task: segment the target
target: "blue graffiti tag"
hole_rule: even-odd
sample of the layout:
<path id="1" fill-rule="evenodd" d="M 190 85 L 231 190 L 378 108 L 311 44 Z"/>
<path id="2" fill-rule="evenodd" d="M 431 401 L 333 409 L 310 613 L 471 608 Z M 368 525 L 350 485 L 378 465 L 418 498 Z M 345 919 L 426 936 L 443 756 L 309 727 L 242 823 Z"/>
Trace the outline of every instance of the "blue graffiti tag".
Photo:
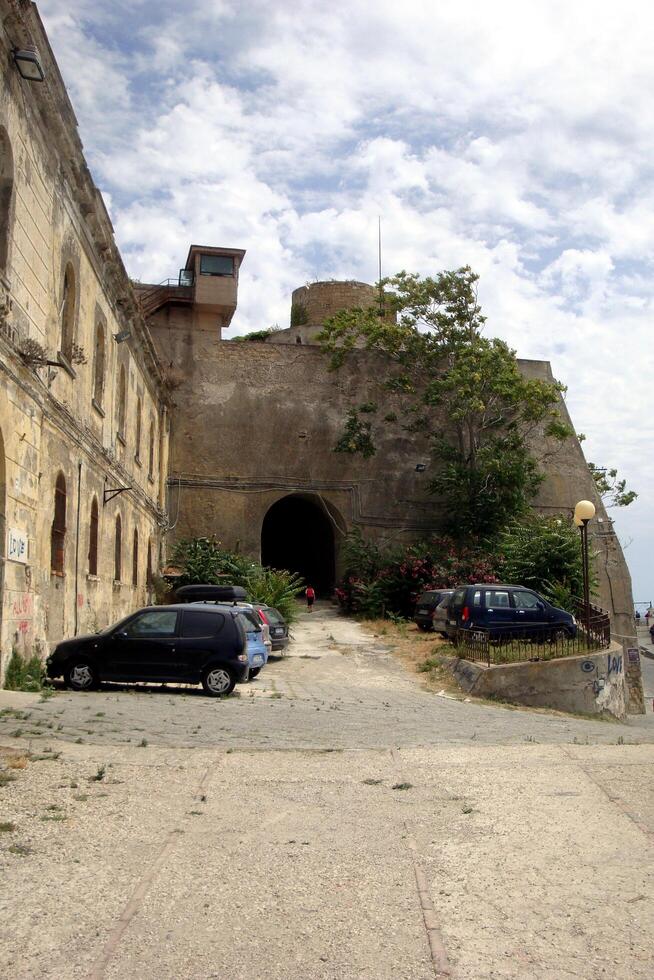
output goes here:
<path id="1" fill-rule="evenodd" d="M 621 673 L 623 664 L 623 655 L 617 656 L 608 654 L 608 672 L 609 676 L 613 673 Z"/>

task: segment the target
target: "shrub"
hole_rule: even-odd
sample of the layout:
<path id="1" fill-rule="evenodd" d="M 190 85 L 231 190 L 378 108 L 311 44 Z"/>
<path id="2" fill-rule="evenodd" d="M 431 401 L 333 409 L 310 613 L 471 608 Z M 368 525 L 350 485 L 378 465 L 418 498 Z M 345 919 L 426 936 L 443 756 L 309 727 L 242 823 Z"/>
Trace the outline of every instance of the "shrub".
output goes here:
<path id="1" fill-rule="evenodd" d="M 565 516 L 546 517 L 535 514 L 511 523 L 497 538 L 496 549 L 502 557 L 501 574 L 505 582 L 527 586 L 539 592 L 556 605 L 574 611 L 574 599 L 583 596 L 583 576 L 579 535 Z M 594 581 L 591 568 L 591 587 Z"/>
<path id="2" fill-rule="evenodd" d="M 276 607 L 288 622 L 292 622 L 296 617 L 295 597 L 304 589 L 303 579 L 297 574 L 265 567 L 246 557 L 222 548 L 215 538 L 182 539 L 173 549 L 172 560 L 183 570 L 177 585 L 198 584 L 226 584 L 244 587 L 250 600 Z"/>
<path id="3" fill-rule="evenodd" d="M 38 655 L 24 656 L 14 649 L 6 670 L 5 679 L 5 689 L 32 692 L 42 691 L 45 678 L 43 664 Z"/>

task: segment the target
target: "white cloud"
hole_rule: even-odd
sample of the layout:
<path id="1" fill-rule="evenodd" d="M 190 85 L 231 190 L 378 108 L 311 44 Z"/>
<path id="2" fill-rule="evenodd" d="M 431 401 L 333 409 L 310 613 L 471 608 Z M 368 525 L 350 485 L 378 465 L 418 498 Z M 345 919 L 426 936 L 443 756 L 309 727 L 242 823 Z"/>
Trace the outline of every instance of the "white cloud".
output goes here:
<path id="1" fill-rule="evenodd" d="M 653 302 L 654 116 L 651 41 L 654 13 L 639 0 L 575 0 L 471 2 L 437 5 L 425 0 L 336 1 L 327 7 L 316 0 L 186 3 L 109 2 L 42 0 L 40 9 L 72 96 L 94 172 L 110 206 L 118 240 L 132 275 L 156 281 L 176 272 L 191 241 L 247 247 L 234 328 L 242 332 L 288 321 L 291 289 L 312 278 L 351 277 L 372 281 L 376 274 L 377 215 L 383 218 L 384 272 L 405 268 L 428 273 L 469 263 L 478 272 L 488 331 L 503 336 L 523 355 L 553 360 L 554 373 L 570 386 L 568 400 L 576 425 L 588 434 L 588 455 L 597 462 L 616 465 L 643 494 L 623 526 L 643 525 L 654 501 L 650 456 L 654 399 L 648 365 Z M 638 545 L 630 549 L 643 590 L 649 573 Z"/>

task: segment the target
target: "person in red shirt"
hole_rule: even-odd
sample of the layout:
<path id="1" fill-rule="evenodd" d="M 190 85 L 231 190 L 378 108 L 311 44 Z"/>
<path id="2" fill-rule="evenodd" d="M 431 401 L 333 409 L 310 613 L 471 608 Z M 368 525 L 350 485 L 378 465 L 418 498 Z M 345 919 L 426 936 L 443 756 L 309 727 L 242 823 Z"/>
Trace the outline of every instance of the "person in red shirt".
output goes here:
<path id="1" fill-rule="evenodd" d="M 309 585 L 305 590 L 305 594 L 307 602 L 308 611 L 311 613 L 315 599 L 315 592 L 313 588 Z"/>

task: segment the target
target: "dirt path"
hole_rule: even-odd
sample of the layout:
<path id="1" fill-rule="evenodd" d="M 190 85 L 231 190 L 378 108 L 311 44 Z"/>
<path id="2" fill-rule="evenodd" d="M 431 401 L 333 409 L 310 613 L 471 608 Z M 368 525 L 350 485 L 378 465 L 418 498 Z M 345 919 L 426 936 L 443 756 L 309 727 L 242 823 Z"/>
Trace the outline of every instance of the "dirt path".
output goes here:
<path id="1" fill-rule="evenodd" d="M 652 977 L 654 805 L 651 744 L 615 744 L 642 741 L 648 730 L 447 701 L 428 693 L 361 627 L 321 611 L 301 620 L 292 656 L 267 668 L 237 699 L 217 702 L 187 692 L 59 694 L 43 704 L 34 696 L 0 694 L 11 711 L 0 718 L 0 744 L 6 746 L 0 800 L 2 826 L 15 825 L 0 833 L 0 963 L 11 978 L 201 978 L 281 980 L 378 978 L 420 980 L 441 974 L 465 978 L 647 978 Z"/>

